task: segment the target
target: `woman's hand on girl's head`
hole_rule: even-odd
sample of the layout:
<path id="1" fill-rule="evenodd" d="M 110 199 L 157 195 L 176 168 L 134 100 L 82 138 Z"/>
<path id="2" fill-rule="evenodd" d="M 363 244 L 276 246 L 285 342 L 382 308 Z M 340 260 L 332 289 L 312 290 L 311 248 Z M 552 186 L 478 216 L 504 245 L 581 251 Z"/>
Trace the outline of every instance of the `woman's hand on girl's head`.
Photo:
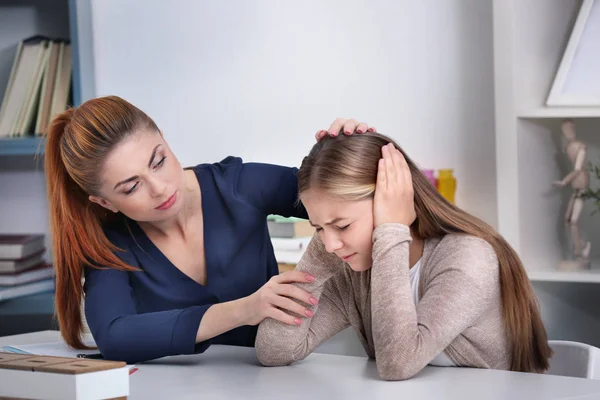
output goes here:
<path id="1" fill-rule="evenodd" d="M 305 318 L 314 316 L 312 312 L 308 307 L 316 305 L 317 301 L 312 295 L 296 286 L 291 283 L 308 283 L 314 281 L 315 278 L 309 274 L 295 270 L 293 271 L 288 271 L 273 277 L 257 291 L 251 295 L 245 298 L 245 319 L 247 325 L 256 325 L 266 318 L 271 318 L 290 325 L 300 325 L 302 321 L 301 317 Z M 304 304 L 298 304 L 299 301 Z"/>
<path id="2" fill-rule="evenodd" d="M 387 223 L 399 223 L 409 226 L 413 223 L 416 218 L 416 214 L 414 206 L 414 193 L 411 173 L 407 163 L 401 152 L 390 143 L 382 148 L 382 157 L 379 161 L 377 179 L 374 200 L 374 225 L 377 226 Z"/>
<path id="3" fill-rule="evenodd" d="M 319 141 L 328 135 L 333 137 L 337 136 L 341 133 L 344 133 L 346 135 L 351 135 L 355 133 L 374 132 L 376 131 L 375 127 L 369 127 L 366 123 L 351 119 L 338 118 L 331 124 L 328 130 L 319 130 L 315 135 L 316 140 Z"/>

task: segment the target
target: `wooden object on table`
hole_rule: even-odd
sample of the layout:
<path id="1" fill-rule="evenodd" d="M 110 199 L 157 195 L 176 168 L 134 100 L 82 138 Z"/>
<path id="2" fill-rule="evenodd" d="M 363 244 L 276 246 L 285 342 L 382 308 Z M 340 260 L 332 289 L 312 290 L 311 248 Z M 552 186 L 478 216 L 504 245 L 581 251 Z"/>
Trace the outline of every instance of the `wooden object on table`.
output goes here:
<path id="1" fill-rule="evenodd" d="M 69 400 L 116 399 L 125 399 L 129 394 L 129 368 L 124 362 L 22 354 L 4 353 L 0 352 L 0 399 L 14 398 L 29 399 L 62 399 Z"/>

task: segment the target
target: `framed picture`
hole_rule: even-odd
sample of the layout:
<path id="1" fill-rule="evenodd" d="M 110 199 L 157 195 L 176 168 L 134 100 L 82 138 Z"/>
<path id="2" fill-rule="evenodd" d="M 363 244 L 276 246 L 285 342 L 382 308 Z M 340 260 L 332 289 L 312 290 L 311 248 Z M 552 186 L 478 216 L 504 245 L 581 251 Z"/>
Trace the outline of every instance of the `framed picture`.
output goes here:
<path id="1" fill-rule="evenodd" d="M 582 4 L 565 51 L 546 102 L 547 106 L 600 107 L 600 1 L 592 0 L 583 0 Z"/>

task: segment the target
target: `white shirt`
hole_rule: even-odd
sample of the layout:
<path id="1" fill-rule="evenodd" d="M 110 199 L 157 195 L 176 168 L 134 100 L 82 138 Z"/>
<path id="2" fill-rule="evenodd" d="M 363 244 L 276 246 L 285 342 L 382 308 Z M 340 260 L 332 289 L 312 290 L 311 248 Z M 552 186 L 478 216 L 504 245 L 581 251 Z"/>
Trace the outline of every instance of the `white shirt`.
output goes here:
<path id="1" fill-rule="evenodd" d="M 419 300 L 418 288 L 419 284 L 420 274 L 421 258 L 409 271 L 409 276 L 412 293 L 415 306 L 418 304 Z M 448 357 L 444 351 L 443 351 L 435 357 L 429 364 L 435 366 L 456 366 L 454 362 Z"/>

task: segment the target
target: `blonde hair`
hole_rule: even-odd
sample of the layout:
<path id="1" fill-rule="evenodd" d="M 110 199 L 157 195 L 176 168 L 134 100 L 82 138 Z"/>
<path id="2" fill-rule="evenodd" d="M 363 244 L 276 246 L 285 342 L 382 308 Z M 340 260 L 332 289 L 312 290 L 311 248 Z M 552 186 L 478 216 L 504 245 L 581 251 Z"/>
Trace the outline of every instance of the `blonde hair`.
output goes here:
<path id="1" fill-rule="evenodd" d="M 412 176 L 414 191 L 414 200 L 417 217 L 411 228 L 422 239 L 438 237 L 451 233 L 461 233 L 475 236 L 484 240 L 492 246 L 498 258 L 504 321 L 512 348 L 511 371 L 540 372 L 547 370 L 552 352 L 548 344 L 546 331 L 541 318 L 537 299 L 520 259 L 512 247 L 488 224 L 446 201 L 415 164 L 393 140 L 379 133 L 368 133 L 348 136 L 327 137 L 316 144 L 304 159 L 298 174 L 299 193 L 315 188 L 342 199 L 352 201 L 370 198 L 374 196 L 378 162 L 381 157 L 381 148 L 385 145 L 391 143 L 404 154 Z"/>

